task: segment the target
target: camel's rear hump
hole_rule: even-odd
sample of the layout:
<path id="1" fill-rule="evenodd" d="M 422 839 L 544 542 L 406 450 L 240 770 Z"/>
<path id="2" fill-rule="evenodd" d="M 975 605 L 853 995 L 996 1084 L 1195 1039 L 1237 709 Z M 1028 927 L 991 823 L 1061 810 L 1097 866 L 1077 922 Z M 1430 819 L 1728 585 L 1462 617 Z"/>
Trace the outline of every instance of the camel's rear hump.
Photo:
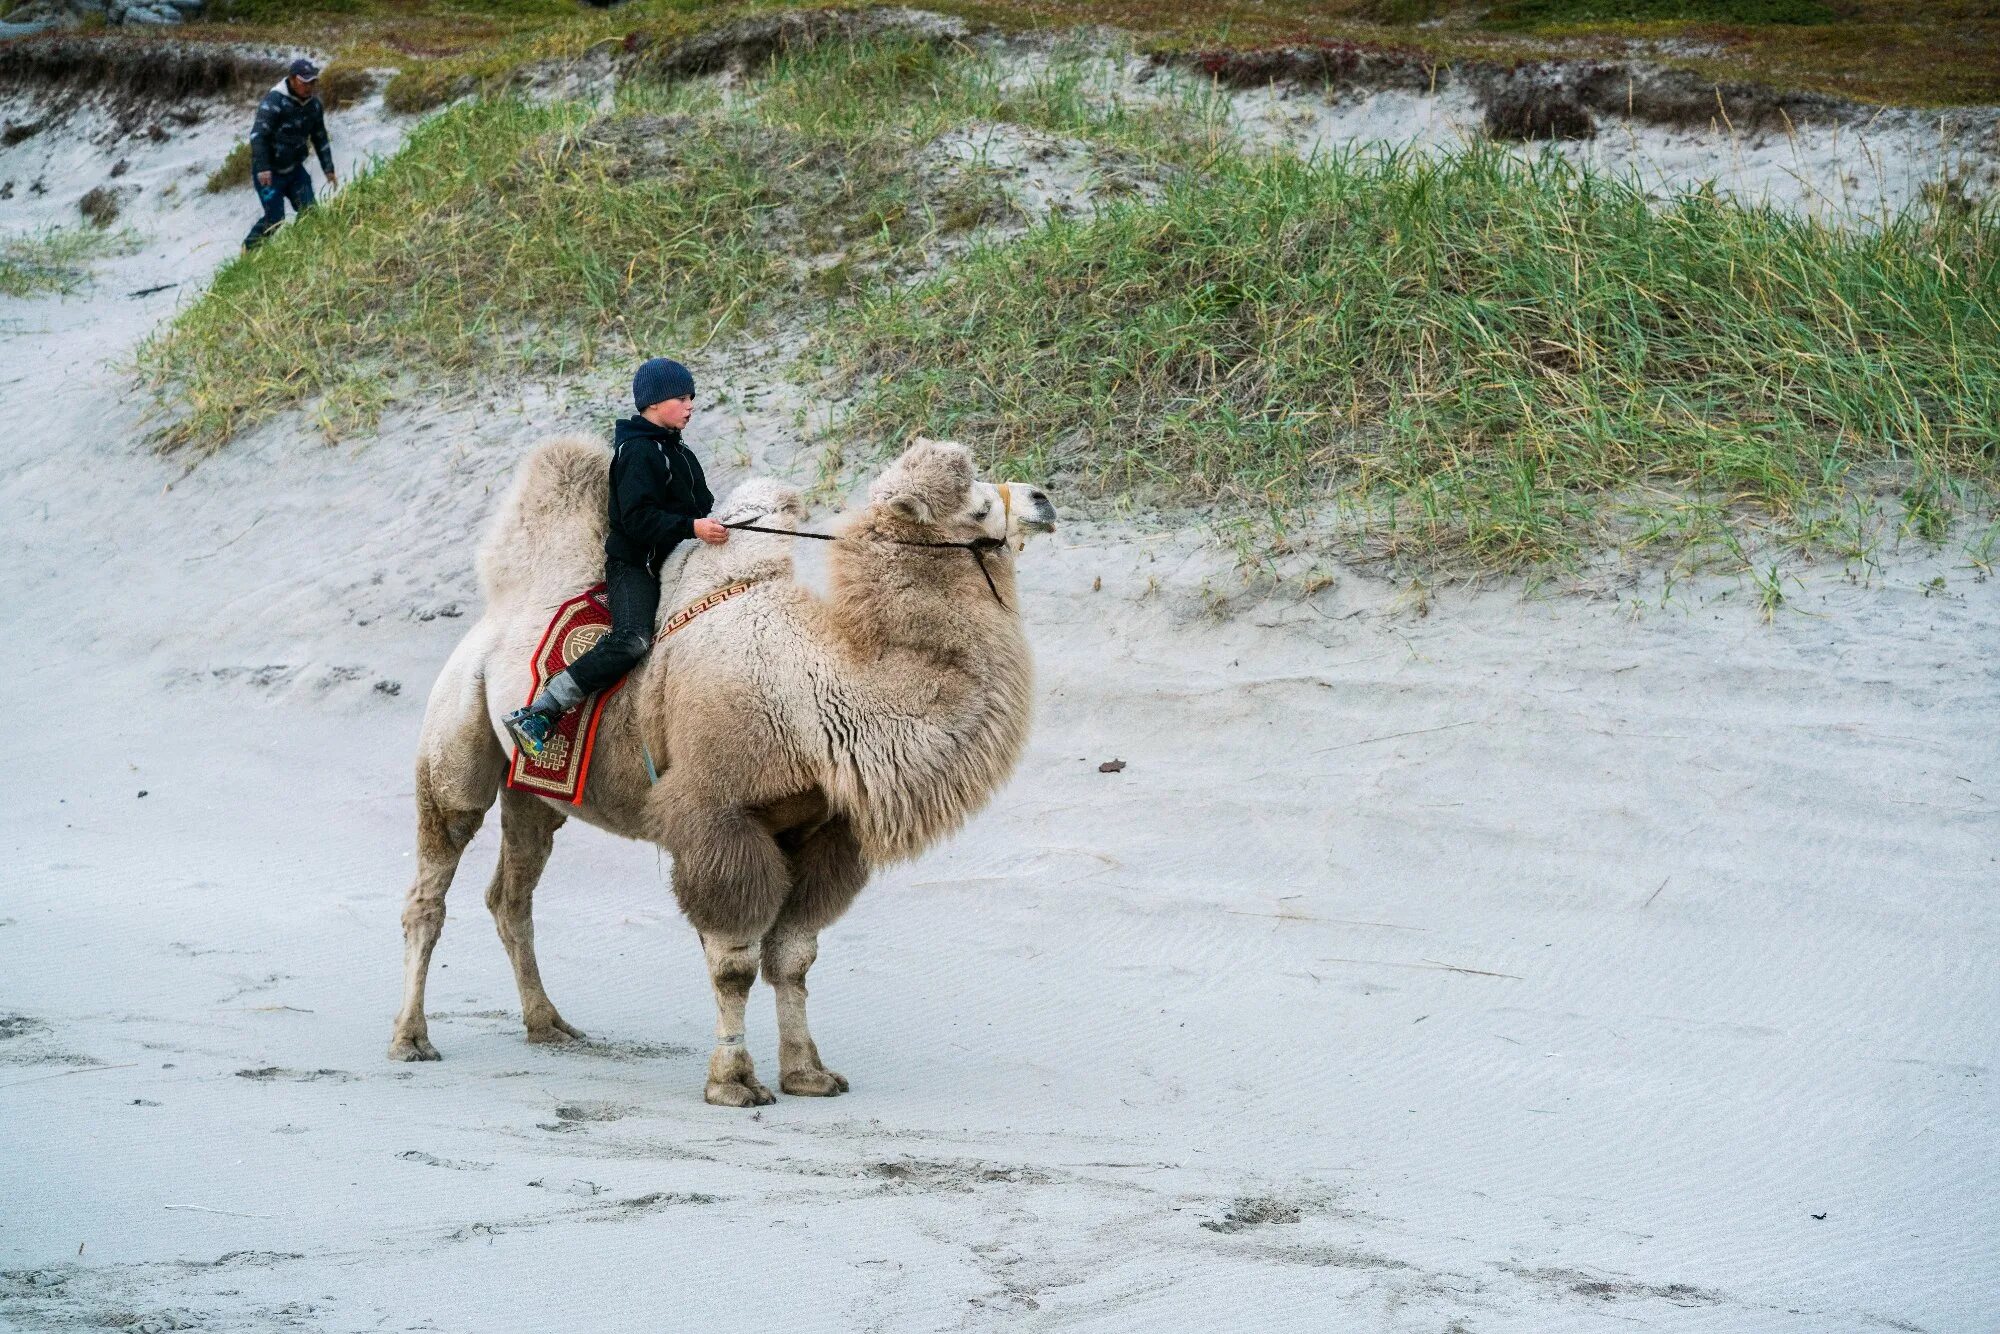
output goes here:
<path id="1" fill-rule="evenodd" d="M 553 604 L 602 579 L 611 451 L 601 439 L 584 434 L 556 437 L 536 446 L 521 464 L 513 484 L 488 527 L 479 549 L 477 569 L 488 607 L 529 602 Z"/>

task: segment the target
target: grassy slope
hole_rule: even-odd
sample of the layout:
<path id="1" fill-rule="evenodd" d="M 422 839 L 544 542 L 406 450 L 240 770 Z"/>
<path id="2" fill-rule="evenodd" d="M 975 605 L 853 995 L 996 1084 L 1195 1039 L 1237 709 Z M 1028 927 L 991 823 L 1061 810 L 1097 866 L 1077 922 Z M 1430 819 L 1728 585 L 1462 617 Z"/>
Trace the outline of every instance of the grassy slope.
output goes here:
<path id="1" fill-rule="evenodd" d="M 1483 151 L 1438 163 L 1413 156 L 1306 163 L 1239 154 L 1199 99 L 1147 109 L 1103 104 L 1061 60 L 1033 89 L 1004 91 L 981 57 L 890 39 L 788 59 L 727 110 L 682 89 L 632 87 L 609 119 L 574 104 L 468 103 L 426 124 L 393 162 L 236 264 L 144 356 L 185 409 L 170 439 L 210 448 L 250 421 L 315 398 L 332 424 L 365 422 L 396 383 L 488 367 L 560 372 L 602 353 L 688 347 L 783 311 L 811 310 L 825 362 L 864 388 L 858 430 L 964 432 L 1004 466 L 1127 492 L 1301 516 L 1330 504 L 1369 516 L 1368 531 L 1421 558 L 1520 568 L 1607 542 L 1730 543 L 1744 501 L 1788 535 L 1862 545 L 1852 527 L 1825 526 L 1856 479 L 1892 467 L 1910 525 L 1930 537 L 1990 492 L 2000 427 L 2000 222 L 1952 209 L 1856 237 L 1698 197 L 1663 211 L 1604 181 Z M 1014 120 L 1095 141 L 1168 183 L 1163 196 L 972 253 L 918 287 L 899 281 L 942 236 L 993 216 L 975 174 L 946 186 L 916 169 L 921 145 L 954 123 Z"/>
<path id="2" fill-rule="evenodd" d="M 1853 236 L 1696 196 L 1658 211 L 1633 190 L 1580 176 L 1556 160 L 1528 166 L 1495 151 L 1457 157 L 1365 156 L 1308 165 L 1288 158 L 1226 159 L 1172 184 L 1161 201 L 1039 231 L 1020 244 L 984 252 L 923 287 L 880 293 L 851 312 L 828 342 L 868 375 L 860 430 L 924 427 L 977 440 L 1035 473 L 1080 473 L 1108 491 L 1229 500 L 1297 512 L 1330 501 L 1373 513 L 1376 535 L 1503 568 L 1568 556 L 1621 513 L 1665 536 L 1699 536 L 1688 493 L 1795 518 L 1825 507 L 1857 465 L 1909 464 L 1910 502 L 1930 524 L 1957 483 L 1991 476 L 2000 435 L 2000 233 L 1993 218 L 1909 219 L 1876 236 Z"/>
<path id="3" fill-rule="evenodd" d="M 997 205 L 975 178 L 944 187 L 927 184 L 912 165 L 915 151 L 950 122 L 1005 118 L 1108 137 L 1147 134 L 1148 118 L 1094 110 L 1062 73 L 1024 94 L 1001 95 L 983 64 L 918 43 L 892 42 L 860 53 L 842 47 L 785 62 L 765 85 L 757 117 L 723 117 L 676 89 L 632 87 L 609 119 L 573 103 L 532 106 L 507 98 L 461 104 L 421 126 L 395 158 L 221 273 L 210 291 L 143 351 L 144 364 L 183 406 L 167 443 L 213 448 L 242 426 L 315 397 L 334 429 L 368 420 L 394 381 L 415 365 L 450 373 L 483 366 L 563 372 L 612 345 L 622 351 L 705 340 L 775 309 L 822 302 L 910 268 L 938 234 L 976 225 Z"/>

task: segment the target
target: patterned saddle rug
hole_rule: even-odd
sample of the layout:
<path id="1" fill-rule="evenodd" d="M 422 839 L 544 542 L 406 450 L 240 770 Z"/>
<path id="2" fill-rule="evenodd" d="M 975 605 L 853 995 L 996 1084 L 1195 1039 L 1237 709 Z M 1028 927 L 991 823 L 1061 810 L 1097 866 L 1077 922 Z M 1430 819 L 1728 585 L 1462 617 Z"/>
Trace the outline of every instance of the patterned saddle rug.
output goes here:
<path id="1" fill-rule="evenodd" d="M 581 805 L 605 703 L 624 685 L 623 679 L 566 712 L 550 735 L 541 760 L 533 760 L 516 748 L 507 778 L 508 787 Z M 604 583 L 600 583 L 559 605 L 533 656 L 529 704 L 549 678 L 582 656 L 610 631 L 612 622 Z M 721 588 L 672 614 L 654 642 L 677 632 L 696 616 L 754 587 L 744 580 Z M 654 770 L 651 755 L 645 756 L 649 775 Z"/>
<path id="2" fill-rule="evenodd" d="M 532 759 L 516 747 L 507 781 L 510 788 L 581 805 L 598 727 L 606 702 L 623 684 L 622 680 L 565 713 L 551 733 L 540 760 Z M 603 582 L 560 604 L 534 653 L 532 679 L 527 702 L 531 702 L 549 678 L 579 658 L 610 631 L 612 620 Z"/>

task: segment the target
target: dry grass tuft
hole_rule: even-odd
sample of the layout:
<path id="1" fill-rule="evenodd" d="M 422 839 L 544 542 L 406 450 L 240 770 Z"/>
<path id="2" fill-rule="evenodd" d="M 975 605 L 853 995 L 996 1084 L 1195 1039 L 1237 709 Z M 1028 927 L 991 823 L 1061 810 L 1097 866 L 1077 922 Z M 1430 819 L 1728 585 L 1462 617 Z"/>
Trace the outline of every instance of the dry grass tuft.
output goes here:
<path id="1" fill-rule="evenodd" d="M 221 164 L 207 177 L 203 189 L 207 194 L 217 194 L 247 186 L 251 180 L 251 149 L 248 141 L 239 141 L 228 153 Z"/>
<path id="2" fill-rule="evenodd" d="M 99 186 L 89 191 L 79 199 L 78 207 L 83 216 L 93 225 L 101 229 L 109 227 L 119 217 L 121 206 L 118 192 L 111 187 Z"/>

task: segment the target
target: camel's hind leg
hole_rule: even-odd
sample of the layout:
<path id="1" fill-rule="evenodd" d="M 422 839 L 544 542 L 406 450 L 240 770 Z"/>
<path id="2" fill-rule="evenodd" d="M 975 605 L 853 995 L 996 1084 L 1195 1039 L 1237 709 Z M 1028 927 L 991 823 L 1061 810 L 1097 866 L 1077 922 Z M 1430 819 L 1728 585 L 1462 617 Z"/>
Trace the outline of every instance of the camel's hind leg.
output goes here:
<path id="1" fill-rule="evenodd" d="M 428 1036 L 424 1002 L 428 966 L 445 917 L 444 900 L 463 852 L 479 828 L 500 778 L 495 767 L 490 786 L 480 781 L 457 785 L 439 782 L 429 756 L 419 758 L 416 775 L 416 800 L 418 813 L 417 868 L 402 917 L 405 939 L 405 992 L 388 1051 L 389 1059 L 407 1061 L 440 1059 Z M 485 756 L 478 756 L 470 767 L 475 781 L 483 778 Z M 483 803 L 475 805 L 478 787 L 486 787 Z M 487 742 L 497 754 L 497 744 L 488 733 Z"/>
<path id="2" fill-rule="evenodd" d="M 794 877 L 793 889 L 777 922 L 764 937 L 762 971 L 775 990 L 780 1044 L 780 1087 L 787 1095 L 834 1096 L 849 1090 L 848 1079 L 824 1066 L 807 1024 L 805 976 L 816 959 L 818 931 L 844 911 L 867 879 L 868 869 L 847 822 L 836 817 L 808 833 L 788 854 Z"/>
<path id="3" fill-rule="evenodd" d="M 532 916 L 533 894 L 551 851 L 554 833 L 568 818 L 537 797 L 507 789 L 501 795 L 502 848 L 486 900 L 515 972 L 528 1041 L 537 1043 L 558 1042 L 584 1038 L 584 1033 L 562 1020 L 543 988 L 535 952 Z"/>

